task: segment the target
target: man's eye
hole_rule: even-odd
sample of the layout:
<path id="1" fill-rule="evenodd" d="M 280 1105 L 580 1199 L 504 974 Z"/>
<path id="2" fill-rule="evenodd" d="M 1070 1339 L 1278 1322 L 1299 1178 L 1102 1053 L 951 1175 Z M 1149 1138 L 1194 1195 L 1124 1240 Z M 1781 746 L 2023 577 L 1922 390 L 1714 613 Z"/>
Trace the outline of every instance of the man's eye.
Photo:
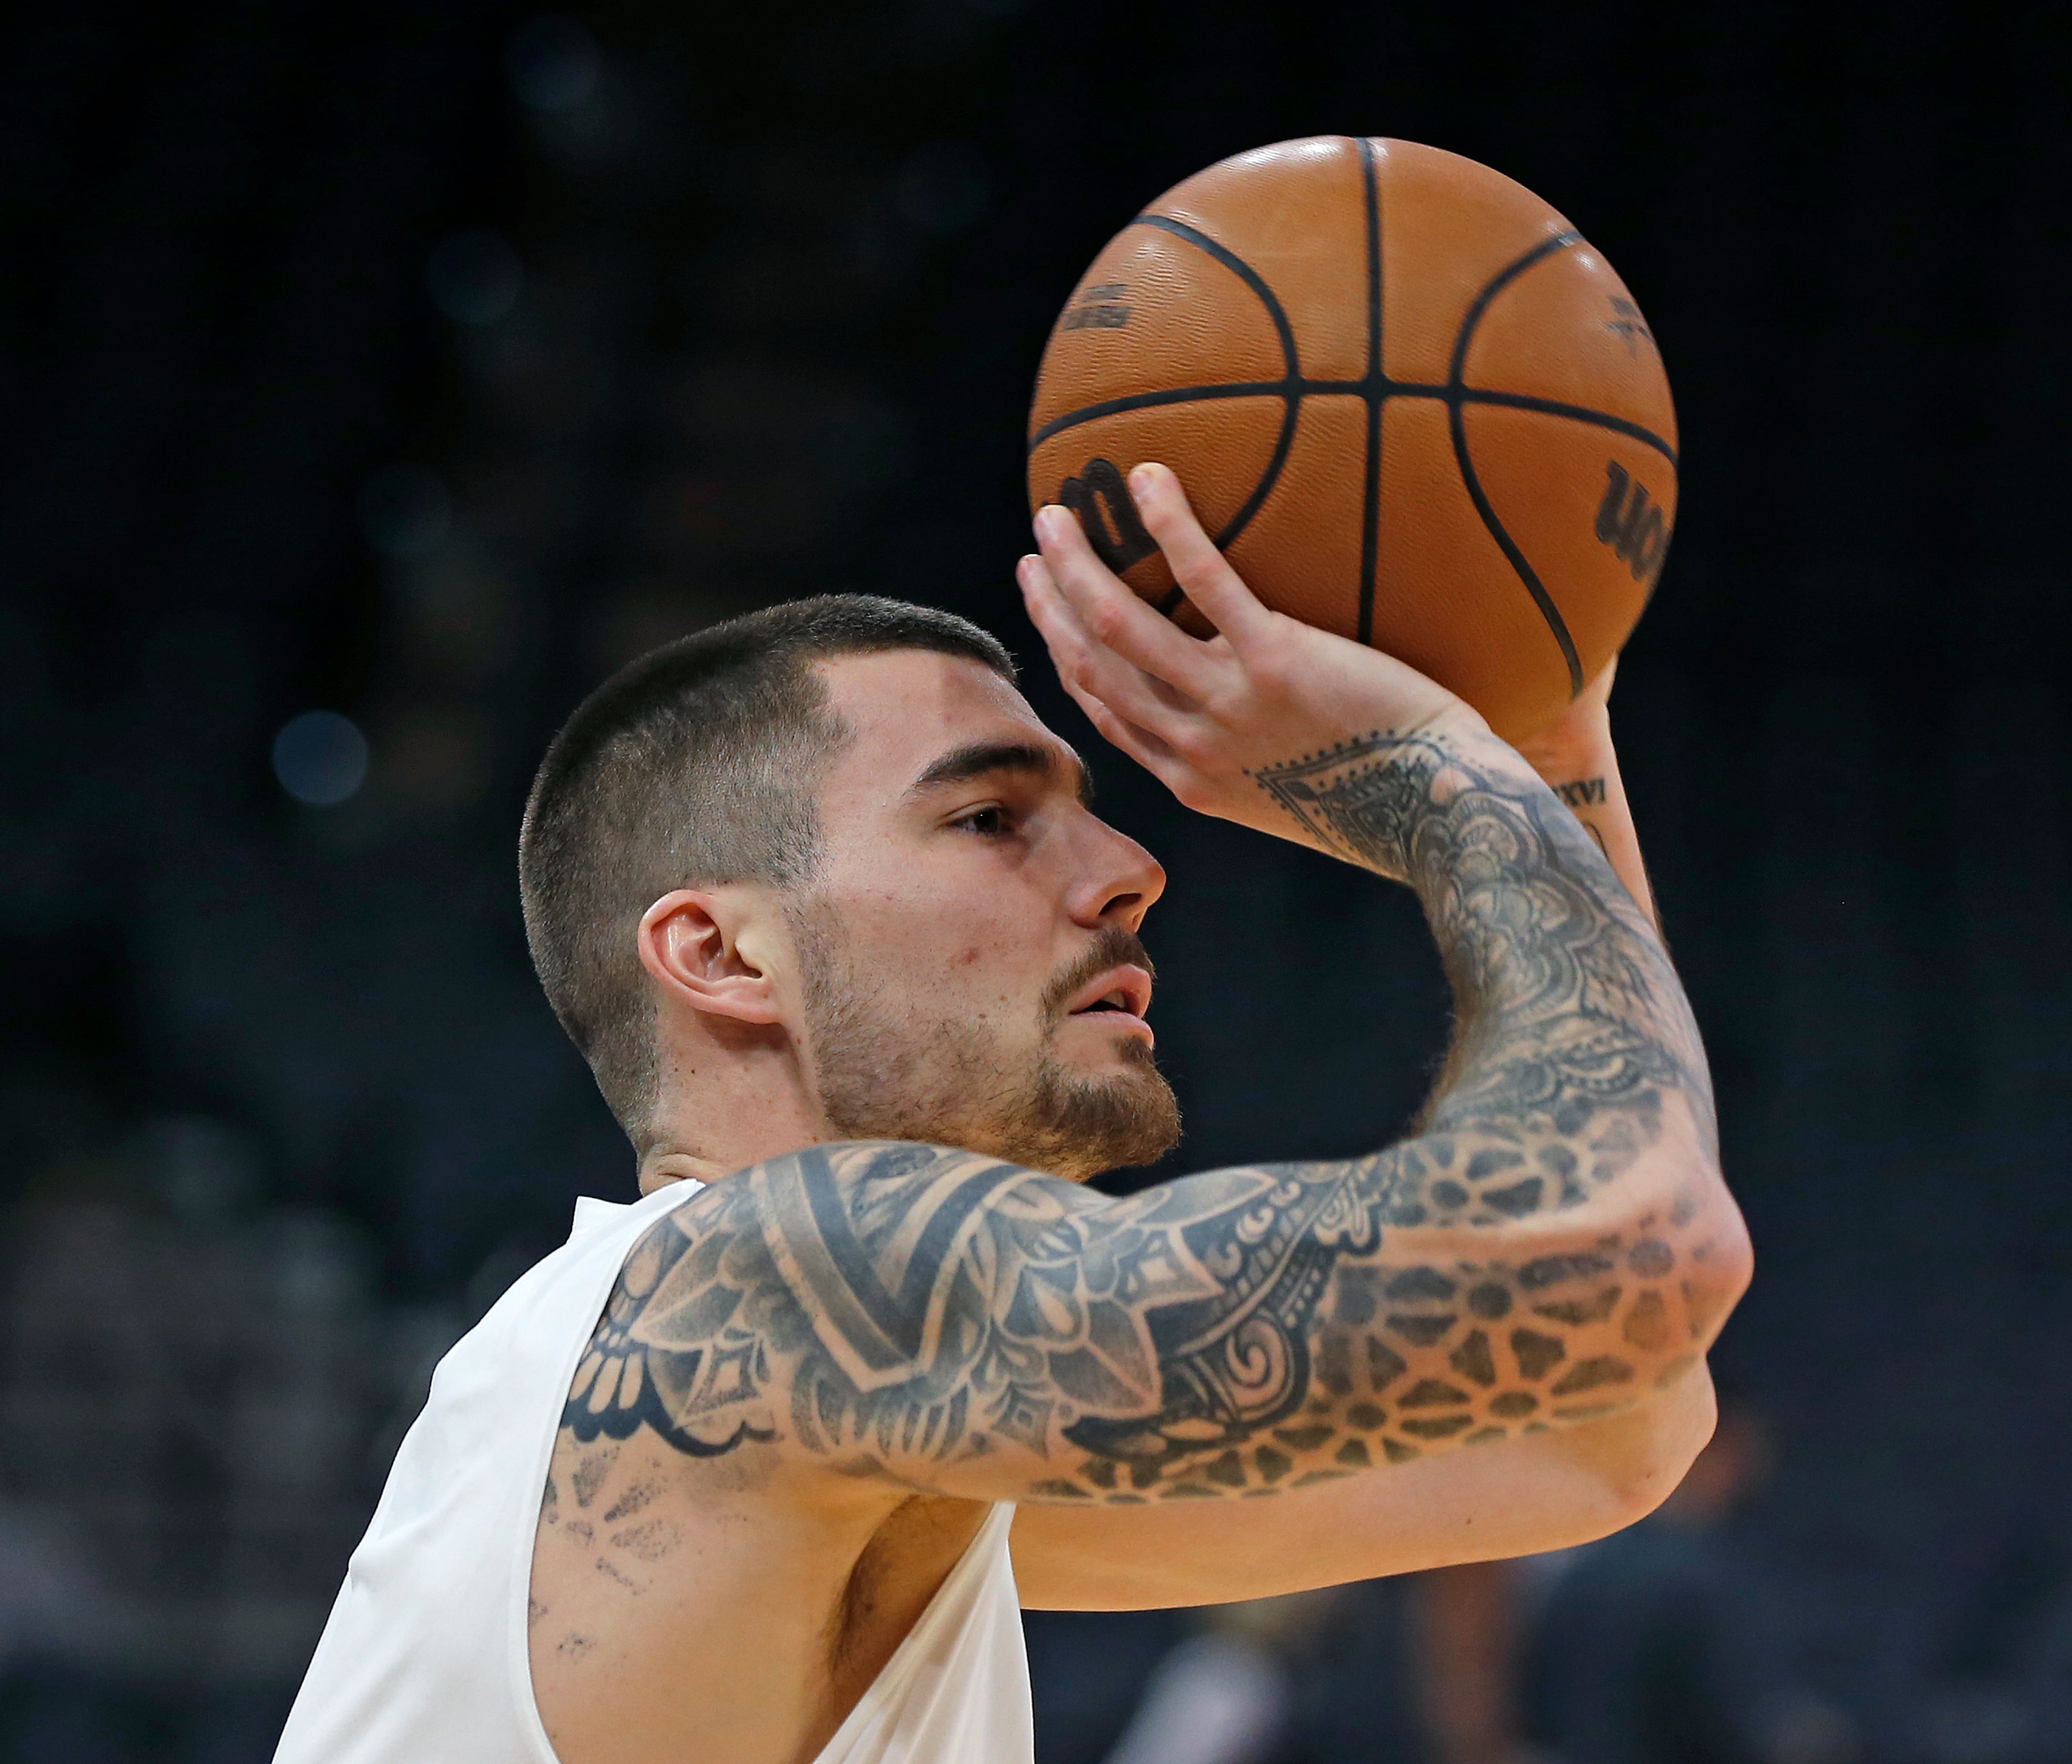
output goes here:
<path id="1" fill-rule="evenodd" d="M 991 837 L 1004 834 L 1010 830 L 1010 819 L 1007 810 L 1000 805 L 990 805 L 969 812 L 953 824 L 984 836 Z"/>

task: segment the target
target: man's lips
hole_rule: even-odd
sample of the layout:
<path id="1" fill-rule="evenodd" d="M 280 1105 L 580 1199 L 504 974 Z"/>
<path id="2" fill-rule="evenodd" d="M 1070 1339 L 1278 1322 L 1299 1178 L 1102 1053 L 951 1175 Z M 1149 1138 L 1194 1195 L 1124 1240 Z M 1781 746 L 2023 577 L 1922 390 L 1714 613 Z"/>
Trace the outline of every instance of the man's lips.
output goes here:
<path id="1" fill-rule="evenodd" d="M 1152 1034 L 1146 1018 L 1153 988 L 1150 974 L 1141 967 L 1122 964 L 1097 976 L 1074 994 L 1066 1010 L 1068 1016 L 1093 1018 L 1117 1029 L 1141 1030 L 1148 1038 Z"/>

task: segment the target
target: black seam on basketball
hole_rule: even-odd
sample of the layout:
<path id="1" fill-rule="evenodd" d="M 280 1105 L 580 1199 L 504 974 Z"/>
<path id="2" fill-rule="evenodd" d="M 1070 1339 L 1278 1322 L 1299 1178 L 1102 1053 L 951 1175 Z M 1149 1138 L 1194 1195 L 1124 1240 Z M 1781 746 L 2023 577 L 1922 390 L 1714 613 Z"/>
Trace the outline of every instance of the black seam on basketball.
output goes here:
<path id="1" fill-rule="evenodd" d="M 1465 315 L 1457 339 L 1449 368 L 1449 385 L 1457 389 L 1463 385 L 1465 360 L 1474 333 L 1492 301 L 1509 283 L 1545 257 L 1581 241 L 1581 235 L 1572 229 L 1550 236 L 1495 274 L 1479 292 Z"/>
<path id="2" fill-rule="evenodd" d="M 1301 396 L 1298 393 L 1284 403 L 1282 420 L 1272 454 L 1251 495 L 1232 517 L 1212 538 L 1218 551 L 1227 551 L 1231 542 L 1246 528 L 1276 483 L 1289 454 L 1301 408 Z"/>
<path id="3" fill-rule="evenodd" d="M 1496 273 L 1479 292 L 1464 317 L 1457 336 L 1449 368 L 1448 408 L 1449 427 L 1458 470 L 1479 516 L 1539 607 L 1564 656 L 1569 678 L 1572 698 L 1579 694 L 1585 683 L 1579 656 L 1560 611 L 1496 515 L 1474 469 L 1467 444 L 1463 403 L 1465 361 L 1474 330 L 1497 294 L 1525 270 L 1554 253 L 1580 242 L 1581 236 L 1571 229 L 1551 236 Z"/>
<path id="4" fill-rule="evenodd" d="M 1361 644 L 1371 644 L 1379 545 L 1381 407 L 1388 394 L 1383 361 L 1380 215 L 1373 143 L 1368 138 L 1359 138 L 1363 197 L 1367 306 L 1367 339 L 1361 546 L 1356 632 Z"/>
<path id="5" fill-rule="evenodd" d="M 1275 327 L 1282 347 L 1285 372 L 1282 421 L 1270 461 L 1246 502 L 1211 538 L 1218 551 L 1226 551 L 1251 522 L 1275 487 L 1289 454 L 1300 414 L 1302 380 L 1298 351 L 1290 322 L 1270 286 L 1249 264 L 1209 236 L 1187 224 L 1169 217 L 1144 214 L 1133 223 L 1157 228 L 1197 246 L 1240 277 L 1260 300 Z"/>
<path id="6" fill-rule="evenodd" d="M 1642 426 L 1605 412 L 1531 396 L 1462 388 L 1451 396 L 1459 403 L 1494 405 L 1554 416 L 1615 431 L 1639 442 L 1662 454 L 1672 467 L 1679 466 L 1678 451 L 1667 441 Z"/>
<path id="7" fill-rule="evenodd" d="M 1157 228 L 1195 245 L 1240 277 L 1261 302 L 1276 329 L 1282 348 L 1286 380 L 1293 384 L 1301 379 L 1299 355 L 1291 323 L 1269 285 L 1249 264 L 1220 243 L 1189 224 L 1166 216 L 1147 214 L 1140 214 L 1131 224 Z"/>
<path id="8" fill-rule="evenodd" d="M 1104 416 L 1138 409 L 1190 402 L 1250 397 L 1275 397 L 1299 400 L 1309 389 L 1305 382 L 1285 380 L 1225 383 L 1170 389 L 1120 397 L 1079 408 L 1053 418 L 1030 439 L 1027 450 L 1033 453 L 1036 447 L 1059 433 Z"/>
<path id="9" fill-rule="evenodd" d="M 1465 486 L 1483 522 L 1538 606 L 1563 655 L 1569 677 L 1572 697 L 1581 693 L 1584 683 L 1579 656 L 1562 615 L 1526 559 L 1500 522 L 1481 486 L 1470 457 L 1466 442 L 1463 405 L 1457 402 L 1449 405 L 1449 421 L 1457 463 Z"/>
<path id="10" fill-rule="evenodd" d="M 1383 380 L 1378 395 L 1367 380 L 1301 380 L 1200 384 L 1119 397 L 1064 413 L 1038 431 L 1027 445 L 1030 452 L 1056 434 L 1101 417 L 1152 407 L 1252 397 L 1307 398 L 1337 396 L 1428 398 L 1495 405 L 1545 413 L 1614 430 L 1643 443 L 1674 465 L 1680 464 L 1678 451 L 1667 439 L 1640 425 L 1606 412 L 1530 395 L 1481 389 Z"/>

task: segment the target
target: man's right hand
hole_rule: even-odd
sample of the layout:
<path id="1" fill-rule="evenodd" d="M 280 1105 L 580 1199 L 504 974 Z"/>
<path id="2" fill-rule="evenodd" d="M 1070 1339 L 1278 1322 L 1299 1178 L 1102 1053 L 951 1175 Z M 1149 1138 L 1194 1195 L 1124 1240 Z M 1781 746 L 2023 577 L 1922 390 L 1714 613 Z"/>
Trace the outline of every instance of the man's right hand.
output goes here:
<path id="1" fill-rule="evenodd" d="M 1129 474 L 1129 487 L 1146 528 L 1157 541 L 1179 586 L 1219 635 L 1206 641 L 1191 637 L 1137 595 L 1099 560 L 1075 516 L 1055 504 L 1038 511 L 1034 526 L 1042 554 L 1024 557 L 1017 573 L 1026 603 L 1065 686 L 1103 735 L 1158 776 L 1186 807 L 1344 856 L 1292 816 L 1256 782 L 1253 774 L 1379 732 L 1489 736 L 1483 718 L 1456 695 L 1396 659 L 1267 609 L 1241 581 L 1199 525 L 1174 475 L 1163 465 L 1141 464 Z"/>

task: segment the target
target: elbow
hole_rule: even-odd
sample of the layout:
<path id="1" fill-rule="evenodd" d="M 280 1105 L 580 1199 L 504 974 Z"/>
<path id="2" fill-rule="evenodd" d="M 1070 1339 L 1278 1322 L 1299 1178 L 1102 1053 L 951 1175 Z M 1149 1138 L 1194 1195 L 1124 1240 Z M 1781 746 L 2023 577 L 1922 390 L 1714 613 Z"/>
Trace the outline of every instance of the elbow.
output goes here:
<path id="1" fill-rule="evenodd" d="M 1560 1435 L 1556 1454 L 1562 1467 L 1557 1479 L 1544 1485 L 1551 1498 L 1543 1509 L 1548 1523 L 1531 1547 L 1536 1552 L 1572 1547 L 1594 1541 L 1646 1519 L 1673 1495 L 1712 1436 L 1717 1413 L 1711 1380 L 1700 1360 L 1673 1387 L 1616 1416 L 1575 1427 Z"/>
<path id="2" fill-rule="evenodd" d="M 1605 1528 L 1607 1532 L 1622 1528 L 1651 1515 L 1675 1492 L 1713 1436 L 1718 1417 L 1715 1391 L 1705 1363 L 1700 1359 L 1675 1386 L 1639 1408 L 1626 1450 L 1612 1454 L 1607 1465 L 1606 1507 L 1613 1522 Z"/>
<path id="3" fill-rule="evenodd" d="M 1707 1168 L 1646 1196 L 1623 1215 L 1607 1212 L 1596 1226 L 1612 1242 L 1650 1245 L 1643 1281 L 1603 1289 L 1594 1335 L 1570 1343 L 1568 1359 L 1615 1369 L 1628 1400 L 1615 1409 L 1554 1410 L 1556 1429 L 1536 1438 L 1547 1532 L 1533 1547 L 1544 1551 L 1591 1542 L 1648 1517 L 1674 1494 L 1712 1437 L 1717 1417 L 1716 1398 L 1704 1356 L 1750 1281 L 1753 1259 L 1745 1223 L 1715 1171 Z"/>
<path id="4" fill-rule="evenodd" d="M 1605 1530 L 1619 1529 L 1651 1514 L 1674 1492 L 1712 1438 L 1717 1419 L 1716 1399 L 1704 1355 L 1749 1283 L 1753 1270 L 1752 1248 L 1738 1210 L 1727 1199 L 1709 1230 L 1691 1250 L 1679 1281 L 1690 1332 L 1688 1347 L 1641 1369 L 1651 1387 L 1648 1397 L 1622 1418 L 1616 1446 L 1601 1456 L 1605 1503 L 1613 1521 Z"/>
<path id="5" fill-rule="evenodd" d="M 1690 1334 L 1688 1351 L 1701 1355 L 1708 1351 L 1749 1285 L 1753 1273 L 1753 1247 L 1741 1212 L 1715 1175 L 1712 1204 L 1701 1209 L 1688 1233 L 1676 1273 Z M 1678 1361 L 1663 1368 L 1663 1374 L 1673 1377 Z"/>
<path id="6" fill-rule="evenodd" d="M 1750 1284 L 1753 1270 L 1753 1248 L 1744 1219 L 1713 1162 L 1687 1166 L 1655 1193 L 1630 1197 L 1609 1227 L 1608 1236 L 1631 1247 L 1626 1269 L 1638 1278 L 1620 1330 L 1619 1352 L 1634 1373 L 1633 1389 L 1650 1392 L 1650 1403 L 1681 1385 L 1702 1361 Z"/>

